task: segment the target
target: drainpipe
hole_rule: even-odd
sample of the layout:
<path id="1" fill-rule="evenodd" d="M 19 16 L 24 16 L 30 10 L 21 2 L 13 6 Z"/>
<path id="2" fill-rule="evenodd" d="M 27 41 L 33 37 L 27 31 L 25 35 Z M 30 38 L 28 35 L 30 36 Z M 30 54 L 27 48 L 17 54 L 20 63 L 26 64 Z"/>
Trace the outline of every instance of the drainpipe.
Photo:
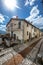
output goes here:
<path id="1" fill-rule="evenodd" d="M 23 27 L 22 31 L 23 35 L 22 38 L 23 36 L 22 43 L 24 43 L 24 21 L 23 23 Z"/>
<path id="2" fill-rule="evenodd" d="M 24 21 L 23 24 L 23 30 L 21 26 L 21 29 L 23 34 L 22 37 L 21 43 L 24 43 Z"/>
<path id="3" fill-rule="evenodd" d="M 23 43 L 24 41 L 24 21 L 23 23 Z"/>

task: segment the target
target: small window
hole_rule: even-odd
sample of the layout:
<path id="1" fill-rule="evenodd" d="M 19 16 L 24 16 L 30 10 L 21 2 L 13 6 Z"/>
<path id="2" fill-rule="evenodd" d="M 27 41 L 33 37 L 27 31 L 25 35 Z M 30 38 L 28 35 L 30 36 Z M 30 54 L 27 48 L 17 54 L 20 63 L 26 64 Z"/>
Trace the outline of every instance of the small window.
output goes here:
<path id="1" fill-rule="evenodd" d="M 32 28 L 33 30 L 33 25 Z"/>
<path id="2" fill-rule="evenodd" d="M 27 34 L 28 36 L 28 32 L 27 30 Z"/>
<path id="3" fill-rule="evenodd" d="M 34 29 L 35 33 L 37 31 L 35 27 Z"/>
<path id="4" fill-rule="evenodd" d="M 13 27 L 13 23 L 11 23 L 11 27 Z"/>
<path id="5" fill-rule="evenodd" d="M 16 25 L 15 23 L 14 25 Z"/>
<path id="6" fill-rule="evenodd" d="M 19 30 L 21 27 L 21 22 L 19 22 L 18 24 L 19 28 L 18 26 Z"/>
<path id="7" fill-rule="evenodd" d="M 28 28 L 28 24 L 27 22 L 27 26 Z"/>

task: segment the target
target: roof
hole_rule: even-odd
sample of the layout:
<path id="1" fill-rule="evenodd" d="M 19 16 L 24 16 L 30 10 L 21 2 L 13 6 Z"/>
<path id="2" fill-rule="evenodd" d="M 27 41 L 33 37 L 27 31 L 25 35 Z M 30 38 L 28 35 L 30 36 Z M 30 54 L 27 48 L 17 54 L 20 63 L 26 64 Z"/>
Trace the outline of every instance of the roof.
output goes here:
<path id="1" fill-rule="evenodd" d="M 9 22 L 7 23 L 6 28 L 11 21 L 12 20 L 21 20 L 27 23 L 40 30 L 40 29 L 35 26 L 28 21 L 24 19 L 15 18 L 11 18 Z"/>
<path id="2" fill-rule="evenodd" d="M 26 19 L 22 19 L 12 18 L 10 20 L 7 24 L 6 27 L 11 21 L 12 20 L 20 20 L 24 21 Z"/>

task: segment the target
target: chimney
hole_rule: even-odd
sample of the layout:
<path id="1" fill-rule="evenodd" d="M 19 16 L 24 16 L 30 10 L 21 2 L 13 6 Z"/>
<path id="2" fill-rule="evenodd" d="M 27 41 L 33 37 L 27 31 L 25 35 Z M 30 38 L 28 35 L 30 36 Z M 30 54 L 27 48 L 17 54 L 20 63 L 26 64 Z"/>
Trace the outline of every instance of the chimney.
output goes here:
<path id="1" fill-rule="evenodd" d="M 31 20 L 31 25 L 33 23 Z"/>
<path id="2" fill-rule="evenodd" d="M 16 19 L 18 19 L 18 16 L 16 16 Z"/>
<path id="3" fill-rule="evenodd" d="M 11 18 L 15 18 L 18 19 L 18 16 L 14 16 Z"/>

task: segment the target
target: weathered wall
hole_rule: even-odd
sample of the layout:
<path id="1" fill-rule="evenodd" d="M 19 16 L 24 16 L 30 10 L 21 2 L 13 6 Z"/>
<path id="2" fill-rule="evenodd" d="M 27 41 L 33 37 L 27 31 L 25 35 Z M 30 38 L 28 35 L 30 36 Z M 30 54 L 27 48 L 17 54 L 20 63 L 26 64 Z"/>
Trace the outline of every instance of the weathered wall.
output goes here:
<path id="1" fill-rule="evenodd" d="M 24 22 L 24 40 L 30 39 L 29 38 L 29 33 L 31 33 L 31 25 L 29 23 L 27 28 L 27 24 L 28 23 Z M 28 34 L 27 36 L 27 32 L 28 30 Z"/>

